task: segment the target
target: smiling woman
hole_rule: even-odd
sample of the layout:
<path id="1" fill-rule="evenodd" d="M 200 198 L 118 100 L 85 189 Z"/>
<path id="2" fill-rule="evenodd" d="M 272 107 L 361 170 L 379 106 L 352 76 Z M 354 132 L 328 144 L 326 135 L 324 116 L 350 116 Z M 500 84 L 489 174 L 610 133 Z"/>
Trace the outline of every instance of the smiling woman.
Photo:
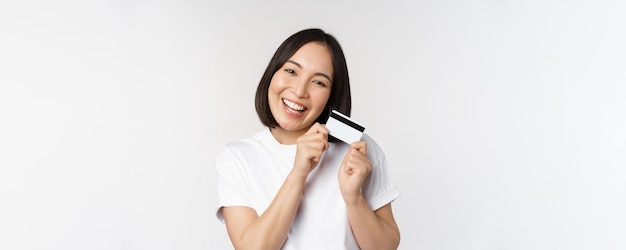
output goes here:
<path id="1" fill-rule="evenodd" d="M 349 145 L 341 142 L 329 142 L 327 129 L 324 124 L 330 110 L 335 109 L 350 115 L 351 104 L 348 72 L 342 49 L 334 37 L 318 29 L 307 29 L 292 35 L 278 48 L 258 86 L 256 98 L 256 108 L 260 119 L 266 127 L 251 137 L 227 145 L 217 157 L 219 200 L 217 216 L 226 223 L 228 234 L 236 249 L 397 249 L 400 239 L 400 233 L 392 213 L 391 204 L 400 195 L 389 175 L 384 153 L 371 137 L 364 135 L 362 140 Z"/>
<path id="2" fill-rule="evenodd" d="M 268 99 L 270 110 L 279 126 L 272 127 L 271 132 L 278 141 L 284 144 L 293 144 L 300 135 L 304 134 L 324 110 L 331 91 L 332 83 L 331 79 L 328 75 L 332 75 L 332 66 L 330 54 L 325 45 L 315 42 L 311 42 L 304 45 L 273 75 L 268 92 Z"/>

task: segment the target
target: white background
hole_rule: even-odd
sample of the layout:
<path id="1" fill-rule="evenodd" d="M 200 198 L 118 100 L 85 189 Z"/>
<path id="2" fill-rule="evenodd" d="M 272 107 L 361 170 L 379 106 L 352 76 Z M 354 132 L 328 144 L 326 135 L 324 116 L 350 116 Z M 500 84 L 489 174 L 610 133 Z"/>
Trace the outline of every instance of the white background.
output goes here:
<path id="1" fill-rule="evenodd" d="M 387 1 L 378 3 L 359 1 L 248 1 L 94 1 L 2 1 L 0 11 L 0 249 L 231 249 L 224 226 L 214 217 L 216 198 L 215 156 L 225 143 L 251 135 L 261 127 L 254 110 L 254 90 L 273 52 L 286 37 L 303 28 L 319 27 L 338 37 L 347 57 L 353 88 L 353 118 L 366 125 L 366 131 L 385 149 L 403 196 L 392 205 L 402 233 L 402 249 L 626 249 L 626 17 L 626 4 L 622 1 L 568 1 L 548 0 L 516 1 Z"/>

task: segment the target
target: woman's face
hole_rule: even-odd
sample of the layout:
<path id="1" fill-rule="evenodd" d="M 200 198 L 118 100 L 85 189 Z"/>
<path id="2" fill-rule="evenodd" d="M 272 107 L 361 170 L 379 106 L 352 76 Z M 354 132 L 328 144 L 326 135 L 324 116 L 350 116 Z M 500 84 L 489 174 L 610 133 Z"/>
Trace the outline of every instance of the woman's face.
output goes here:
<path id="1" fill-rule="evenodd" d="M 271 112 L 279 126 L 278 130 L 285 132 L 299 132 L 295 134 L 301 134 L 307 131 L 322 112 L 330 96 L 333 76 L 333 66 L 331 56 L 327 47 L 321 43 L 311 42 L 302 46 L 278 71 L 274 73 L 268 91 L 268 100 Z"/>

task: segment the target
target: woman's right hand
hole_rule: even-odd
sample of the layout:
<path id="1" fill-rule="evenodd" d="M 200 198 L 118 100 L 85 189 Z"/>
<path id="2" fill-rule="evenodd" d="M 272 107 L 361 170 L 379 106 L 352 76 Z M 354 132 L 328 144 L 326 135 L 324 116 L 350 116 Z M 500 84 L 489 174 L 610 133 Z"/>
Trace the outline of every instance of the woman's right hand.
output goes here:
<path id="1" fill-rule="evenodd" d="M 329 146 L 328 141 L 328 129 L 322 124 L 316 122 L 308 131 L 297 139 L 297 149 L 294 163 L 294 167 L 291 172 L 298 175 L 298 176 L 306 178 L 311 171 L 316 167 L 320 160 L 324 151 L 328 149 Z"/>
<path id="2" fill-rule="evenodd" d="M 297 212 L 302 196 L 308 174 L 316 167 L 321 158 L 324 151 L 328 149 L 328 131 L 324 125 L 316 123 L 296 140 L 297 146 L 294 166 L 268 208 L 260 215 L 252 208 L 244 206 L 223 206 L 223 213 L 229 236 L 236 249 L 278 249 L 284 244 Z"/>

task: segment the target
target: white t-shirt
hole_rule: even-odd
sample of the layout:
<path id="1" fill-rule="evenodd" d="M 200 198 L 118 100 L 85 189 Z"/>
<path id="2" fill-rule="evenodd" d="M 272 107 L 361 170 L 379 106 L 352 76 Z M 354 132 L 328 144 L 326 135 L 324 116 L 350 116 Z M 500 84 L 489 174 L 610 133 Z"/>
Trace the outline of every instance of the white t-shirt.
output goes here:
<path id="1" fill-rule="evenodd" d="M 222 207 L 235 206 L 246 206 L 254 209 L 259 216 L 268 208 L 293 166 L 297 145 L 282 145 L 274 138 L 267 127 L 252 136 L 229 144 L 218 154 L 216 162 L 219 196 L 217 216 L 223 222 Z M 309 174 L 297 213 L 282 249 L 358 249 L 347 218 L 345 203 L 340 192 L 338 180 L 338 170 L 350 145 L 342 142 L 329 143 L 329 149 L 325 151 L 318 166 Z M 372 209 L 376 210 L 398 198 L 400 194 L 393 182 L 387 168 L 388 164 L 382 151 L 372 138 L 364 134 L 362 140 L 367 143 L 368 156 L 373 165 L 371 172 L 363 184 L 362 192 Z"/>

